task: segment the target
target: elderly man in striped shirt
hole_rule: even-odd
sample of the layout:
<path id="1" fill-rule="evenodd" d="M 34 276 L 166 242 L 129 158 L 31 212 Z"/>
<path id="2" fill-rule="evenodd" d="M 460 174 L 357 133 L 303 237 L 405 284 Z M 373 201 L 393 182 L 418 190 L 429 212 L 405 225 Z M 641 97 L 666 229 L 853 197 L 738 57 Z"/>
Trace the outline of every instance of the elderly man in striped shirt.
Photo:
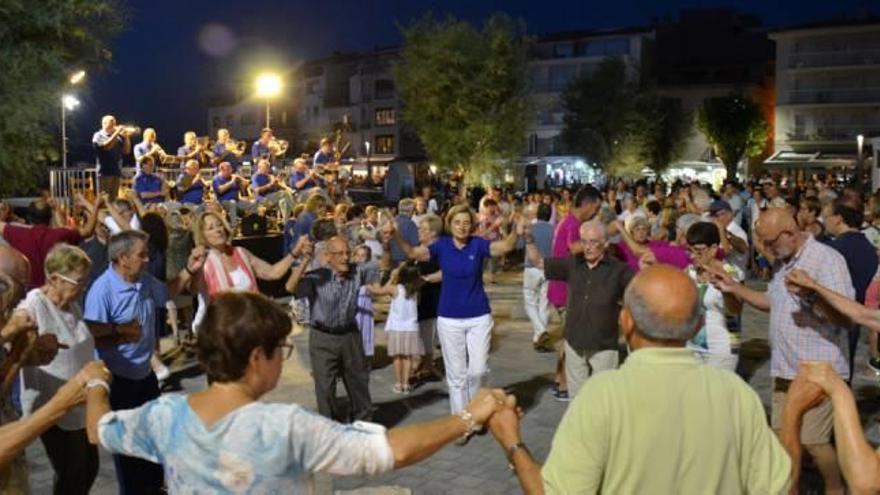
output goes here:
<path id="1" fill-rule="evenodd" d="M 835 319 L 834 313 L 811 297 L 799 297 L 786 290 L 786 276 L 794 269 L 802 270 L 826 287 L 852 298 L 854 290 L 845 260 L 836 250 L 817 241 L 809 234 L 800 231 L 794 218 L 784 208 L 770 208 L 761 215 L 756 226 L 757 242 L 764 253 L 775 260 L 774 275 L 765 292 L 756 291 L 734 281 L 724 274 L 718 274 L 718 286 L 722 291 L 733 293 L 757 309 L 770 312 L 769 334 L 771 353 L 771 375 L 773 379 L 771 422 L 774 430 L 780 430 L 782 411 L 790 384 L 798 372 L 799 364 L 804 361 L 826 361 L 832 363 L 833 368 L 845 381 L 850 375 L 846 324 Z M 827 399 L 804 416 L 801 431 L 801 442 L 814 459 L 825 481 L 826 493 L 843 493 L 843 486 L 834 448 L 830 442 L 833 425 L 832 405 Z"/>

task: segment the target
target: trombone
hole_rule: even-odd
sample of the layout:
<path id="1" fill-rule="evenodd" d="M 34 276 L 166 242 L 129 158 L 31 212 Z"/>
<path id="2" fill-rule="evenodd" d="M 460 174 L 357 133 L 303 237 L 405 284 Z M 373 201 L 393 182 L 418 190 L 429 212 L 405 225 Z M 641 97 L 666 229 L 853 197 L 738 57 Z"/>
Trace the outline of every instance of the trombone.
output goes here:
<path id="1" fill-rule="evenodd" d="M 271 156 L 276 157 L 281 157 L 285 155 L 288 150 L 289 146 L 289 141 L 281 139 L 277 139 L 273 137 L 268 143 L 268 147 L 270 151 Z"/>

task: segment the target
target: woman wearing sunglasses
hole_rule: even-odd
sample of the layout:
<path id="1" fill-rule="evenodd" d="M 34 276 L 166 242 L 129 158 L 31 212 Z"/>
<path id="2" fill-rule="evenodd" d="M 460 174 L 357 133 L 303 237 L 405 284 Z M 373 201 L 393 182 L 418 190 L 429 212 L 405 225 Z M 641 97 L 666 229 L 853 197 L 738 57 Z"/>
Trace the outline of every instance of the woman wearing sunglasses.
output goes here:
<path id="1" fill-rule="evenodd" d="M 740 314 L 743 304 L 735 295 L 722 293 L 711 282 L 715 273 L 723 272 L 741 283 L 744 277 L 742 271 L 733 264 L 718 259 L 717 254 L 721 240 L 718 228 L 713 222 L 697 222 L 687 230 L 686 237 L 688 250 L 692 263 L 685 270 L 697 285 L 701 304 L 704 314 L 703 326 L 689 342 L 687 346 L 694 350 L 696 355 L 707 364 L 723 369 L 735 371 L 738 363 L 739 347 L 739 335 L 729 331 L 728 321 Z"/>

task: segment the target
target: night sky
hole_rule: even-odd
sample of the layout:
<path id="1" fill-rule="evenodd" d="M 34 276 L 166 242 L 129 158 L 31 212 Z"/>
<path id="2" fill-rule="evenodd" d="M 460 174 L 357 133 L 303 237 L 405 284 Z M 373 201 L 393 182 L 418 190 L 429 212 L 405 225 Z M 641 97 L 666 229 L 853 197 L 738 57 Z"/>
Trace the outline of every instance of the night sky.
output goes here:
<path id="1" fill-rule="evenodd" d="M 749 0 L 726 3 L 707 1 L 618 0 L 602 2 L 580 0 L 508 1 L 448 0 L 432 2 L 422 0 L 322 1 L 130 0 L 130 19 L 126 30 L 112 43 L 113 61 L 101 74 L 91 74 L 78 92 L 83 104 L 70 119 L 71 155 L 76 159 L 92 160 L 89 144 L 92 133 L 99 128 L 100 115 L 114 113 L 120 121 L 157 128 L 160 143 L 170 152 L 180 145 L 182 132 L 192 129 L 204 135 L 207 118 L 207 98 L 244 81 L 252 81 L 259 69 L 289 66 L 289 62 L 329 55 L 335 52 L 365 51 L 399 43 L 398 23 L 405 24 L 430 10 L 438 17 L 451 15 L 477 23 L 498 10 L 525 21 L 530 35 L 557 31 L 630 26 L 650 24 L 652 18 L 676 17 L 680 8 L 734 5 L 739 11 L 759 16 L 767 26 L 778 27 L 856 13 L 860 7 L 872 4 L 865 0 L 821 0 L 785 1 Z"/>

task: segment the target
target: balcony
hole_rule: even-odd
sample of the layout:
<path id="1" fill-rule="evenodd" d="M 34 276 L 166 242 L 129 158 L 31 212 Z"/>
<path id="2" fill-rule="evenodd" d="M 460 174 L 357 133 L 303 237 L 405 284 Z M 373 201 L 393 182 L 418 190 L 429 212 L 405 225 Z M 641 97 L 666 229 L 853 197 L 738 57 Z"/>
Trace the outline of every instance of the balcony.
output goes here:
<path id="1" fill-rule="evenodd" d="M 871 136 L 880 135 L 880 122 L 869 122 L 864 124 L 837 124 L 817 125 L 814 132 L 808 132 L 805 130 L 797 130 L 787 134 L 788 141 L 802 143 L 818 143 L 849 142 L 854 144 L 858 135 Z"/>
<path id="2" fill-rule="evenodd" d="M 787 98 L 783 98 L 780 104 L 785 105 L 811 105 L 816 104 L 820 105 L 831 104 L 880 104 L 880 87 L 864 87 L 862 88 L 837 88 L 815 89 L 800 89 L 790 90 Z"/>
<path id="3" fill-rule="evenodd" d="M 851 50 L 841 50 L 817 52 L 803 52 L 791 54 L 787 67 L 790 69 L 800 69 L 834 67 L 853 66 L 861 66 L 880 65 L 880 48 L 849 51 Z"/>

